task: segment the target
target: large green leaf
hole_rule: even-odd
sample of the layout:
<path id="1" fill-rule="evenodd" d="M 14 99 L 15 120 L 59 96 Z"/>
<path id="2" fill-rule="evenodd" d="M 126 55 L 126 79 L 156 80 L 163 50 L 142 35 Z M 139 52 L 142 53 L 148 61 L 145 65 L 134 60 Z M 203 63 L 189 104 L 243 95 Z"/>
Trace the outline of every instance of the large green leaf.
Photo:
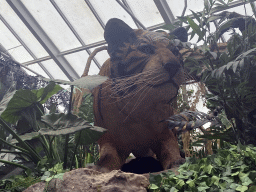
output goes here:
<path id="1" fill-rule="evenodd" d="M 8 104 L 7 107 L 1 116 L 4 120 L 10 123 L 16 123 L 20 118 L 21 112 L 23 109 L 28 107 L 37 102 L 37 97 L 32 91 L 28 90 L 18 90 L 11 99 Z"/>
<path id="2" fill-rule="evenodd" d="M 24 141 L 31 140 L 36 138 L 40 136 L 39 132 L 29 132 L 31 133 L 27 133 L 23 135 L 19 135 L 20 139 Z M 15 139 L 12 139 L 11 141 L 11 145 L 12 144 L 20 143 Z"/>
<path id="3" fill-rule="evenodd" d="M 21 115 L 21 113 L 25 111 L 26 108 L 31 107 L 36 104 L 40 104 L 38 106 L 42 105 L 37 102 L 43 103 L 54 94 L 58 92 L 61 88 L 62 89 L 59 85 L 54 85 L 56 84 L 52 82 L 44 88 L 42 88 L 38 90 L 19 90 L 13 93 L 10 93 L 5 101 L 5 106 L 8 100 L 9 102 L 7 106 L 1 116 L 6 121 L 11 123 L 15 123 L 20 119 Z M 13 97 L 10 96 L 14 95 L 13 96 Z"/>
<path id="4" fill-rule="evenodd" d="M 72 82 L 68 81 L 60 80 L 55 80 L 44 78 L 43 79 L 43 80 L 48 81 L 53 81 L 60 84 L 71 85 L 73 85 L 82 88 L 86 88 L 90 90 L 106 81 L 108 78 L 107 76 L 93 75 L 91 76 L 86 76 Z"/>
<path id="5" fill-rule="evenodd" d="M 88 130 L 88 134 L 93 131 L 94 131 L 98 132 L 100 136 L 107 130 L 99 127 L 94 127 L 87 121 L 72 114 L 49 114 L 51 115 L 46 115 L 42 117 L 42 121 L 51 127 L 52 127 L 52 129 L 46 128 L 42 128 L 39 132 L 40 134 L 45 135 L 51 135 L 55 136 L 60 135 L 65 135 L 74 133 L 85 129 Z"/>
<path id="6" fill-rule="evenodd" d="M 79 143 L 83 145 L 88 145 L 92 143 L 95 143 L 106 131 L 107 130 L 100 127 L 93 126 L 93 127 L 88 129 L 82 130 L 81 135 L 82 133 L 81 138 L 83 139 L 80 139 Z M 76 143 L 78 140 L 79 133 L 76 133 L 75 138 Z"/>
<path id="7" fill-rule="evenodd" d="M 11 91 L 11 90 L 8 91 L 7 92 L 4 96 L 0 103 L 0 117 L 1 115 L 5 110 L 6 109 L 9 102 L 13 97 L 16 92 L 16 90 Z"/>
<path id="8" fill-rule="evenodd" d="M 51 96 L 57 93 L 58 93 L 59 90 L 64 89 L 61 86 L 57 85 L 53 82 L 51 82 L 44 88 L 42 88 L 38 90 L 32 90 L 33 93 L 35 93 L 38 99 L 38 101 L 42 104 L 46 102 Z"/>

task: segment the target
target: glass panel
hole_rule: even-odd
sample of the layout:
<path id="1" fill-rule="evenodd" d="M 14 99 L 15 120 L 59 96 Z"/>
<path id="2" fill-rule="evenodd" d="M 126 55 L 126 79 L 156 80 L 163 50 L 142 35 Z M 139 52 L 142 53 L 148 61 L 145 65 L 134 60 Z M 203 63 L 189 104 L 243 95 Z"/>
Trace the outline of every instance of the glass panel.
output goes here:
<path id="1" fill-rule="evenodd" d="M 115 1 L 97 0 L 92 0 L 91 3 L 102 20 L 105 24 L 111 18 L 118 18 L 122 20 L 128 24 L 131 27 L 135 29 L 137 27 L 129 14 Z"/>
<path id="2" fill-rule="evenodd" d="M 203 11 L 204 5 L 204 0 L 191 0 L 187 1 L 187 8 L 185 14 L 185 15 L 189 15 L 193 13 L 189 10 L 193 10 L 195 12 Z M 172 0 L 167 0 L 167 2 L 172 12 L 175 17 L 180 16 L 181 16 L 184 8 L 184 1 L 179 1 L 179 3 L 176 2 L 178 1 Z"/>
<path id="3" fill-rule="evenodd" d="M 50 59 L 52 60 L 43 61 L 42 63 L 44 66 L 54 78 L 54 79 L 58 79 L 70 81 L 69 80 L 67 77 L 59 67 L 54 61 L 55 60 Z"/>
<path id="4" fill-rule="evenodd" d="M 28 53 L 24 47 L 20 46 L 9 50 L 8 52 L 10 53 L 17 62 L 21 63 L 33 60 L 32 56 Z"/>
<path id="5" fill-rule="evenodd" d="M 60 0 L 55 0 L 58 5 L 62 11 L 84 42 L 86 44 L 88 44 L 103 40 L 104 40 L 103 35 L 103 29 L 87 5 L 84 0 L 76 0 L 74 4 L 74 1 Z"/>
<path id="6" fill-rule="evenodd" d="M 32 15 L 46 33 L 57 47 L 60 51 L 64 51 L 81 46 L 81 45 L 72 32 L 50 2 L 50 1 L 35 0 L 31 1 L 32 0 L 21 0 Z"/>
<path id="7" fill-rule="evenodd" d="M 1 46 L 2 44 L 4 48 L 8 51 L 8 50 L 18 46 L 21 46 L 19 42 L 15 37 L 4 24 L 1 20 L 0 23 L 0 40 Z"/>
<path id="8" fill-rule="evenodd" d="M 78 74 L 80 77 L 83 73 L 86 65 L 87 60 L 89 56 L 87 52 L 85 51 L 79 51 L 81 52 L 72 53 L 74 54 L 69 54 L 64 56 L 67 60 L 72 66 Z M 93 61 L 91 63 L 90 69 L 88 74 L 90 75 L 94 74 L 98 74 L 99 69 L 94 67 L 97 67 Z"/>
<path id="9" fill-rule="evenodd" d="M 164 21 L 155 4 L 153 1 L 145 1 L 131 0 L 127 0 L 132 11 L 136 17 L 145 27 L 149 27 L 157 24 L 164 23 Z"/>
<path id="10" fill-rule="evenodd" d="M 49 78 L 49 77 L 44 71 L 38 64 L 33 64 L 26 67 L 28 67 L 28 68 L 45 77 L 45 78 Z M 25 69 L 28 74 L 34 76 L 38 75 L 24 68 L 22 69 Z"/>
<path id="11" fill-rule="evenodd" d="M 8 23 L 17 34 L 27 46 L 33 53 L 37 58 L 48 56 L 48 54 L 37 40 L 33 35 L 27 28 L 24 24 L 19 18 L 6 1 L 1 1 L 0 6 L 0 13 L 2 16 Z"/>

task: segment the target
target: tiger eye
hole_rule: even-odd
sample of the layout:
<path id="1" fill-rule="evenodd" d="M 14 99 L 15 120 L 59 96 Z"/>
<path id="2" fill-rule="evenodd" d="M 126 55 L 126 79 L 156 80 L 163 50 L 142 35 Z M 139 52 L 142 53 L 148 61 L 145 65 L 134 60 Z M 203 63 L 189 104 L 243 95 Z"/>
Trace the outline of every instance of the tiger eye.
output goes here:
<path id="1" fill-rule="evenodd" d="M 143 46 L 139 46 L 137 49 L 142 52 L 147 54 L 151 54 L 151 55 L 155 53 L 155 47 L 152 45 L 141 45 Z"/>

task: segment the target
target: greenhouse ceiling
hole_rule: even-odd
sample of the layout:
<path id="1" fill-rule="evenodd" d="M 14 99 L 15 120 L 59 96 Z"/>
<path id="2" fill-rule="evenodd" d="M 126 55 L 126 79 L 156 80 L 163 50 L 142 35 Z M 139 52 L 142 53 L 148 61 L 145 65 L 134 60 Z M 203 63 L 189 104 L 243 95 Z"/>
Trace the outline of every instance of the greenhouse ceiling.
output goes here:
<path id="1" fill-rule="evenodd" d="M 39 75 L 53 79 L 59 79 L 72 81 L 79 78 L 83 73 L 87 59 L 94 49 L 106 44 L 103 35 L 106 22 L 111 18 L 118 18 L 123 20 L 133 28 L 140 28 L 150 30 L 154 30 L 159 28 L 166 24 L 173 23 L 182 13 L 187 3 L 185 16 L 191 14 L 191 9 L 195 12 L 202 11 L 204 6 L 204 0 L 186 0 L 182 1 L 166 0 L 0 0 L 0 51 L 9 56 L 18 63 L 22 65 L 27 72 L 32 75 Z M 245 15 L 244 7 L 246 7 L 246 15 L 253 16 L 252 7 L 242 1 L 232 1 L 226 9 Z M 89 75 L 97 74 L 101 65 L 108 57 L 107 51 L 102 51 L 94 57 L 89 73 Z"/>

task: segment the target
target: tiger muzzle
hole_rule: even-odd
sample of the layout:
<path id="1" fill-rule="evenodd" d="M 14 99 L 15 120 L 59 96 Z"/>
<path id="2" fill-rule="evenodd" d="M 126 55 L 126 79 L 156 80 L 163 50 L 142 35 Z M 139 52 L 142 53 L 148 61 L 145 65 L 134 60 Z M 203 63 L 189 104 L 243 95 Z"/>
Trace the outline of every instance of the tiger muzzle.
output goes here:
<path id="1" fill-rule="evenodd" d="M 168 72 L 171 78 L 175 76 L 176 73 L 180 70 L 181 66 L 179 63 L 171 63 L 169 62 L 164 65 L 164 69 Z"/>

